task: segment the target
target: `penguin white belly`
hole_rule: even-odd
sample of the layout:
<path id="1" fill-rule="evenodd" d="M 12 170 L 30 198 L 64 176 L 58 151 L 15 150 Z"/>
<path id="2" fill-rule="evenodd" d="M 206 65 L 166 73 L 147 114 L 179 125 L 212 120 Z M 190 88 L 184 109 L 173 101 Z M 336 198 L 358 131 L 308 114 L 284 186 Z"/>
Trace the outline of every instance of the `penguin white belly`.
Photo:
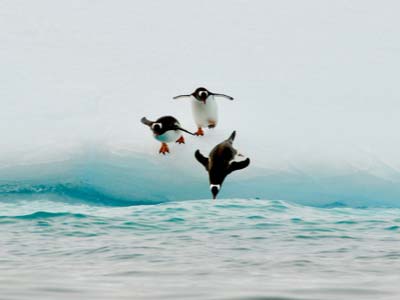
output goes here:
<path id="1" fill-rule="evenodd" d="M 248 158 L 239 152 L 238 151 L 234 157 L 231 162 L 236 161 L 234 162 L 239 162 L 243 161 L 247 159 Z"/>
<path id="2" fill-rule="evenodd" d="M 163 143 L 166 143 L 173 142 L 179 139 L 181 135 L 180 131 L 178 130 L 171 130 L 167 131 L 163 134 L 162 135 L 158 135 L 154 136 L 155 139 Z"/>
<path id="3" fill-rule="evenodd" d="M 201 128 L 207 127 L 211 124 L 212 124 L 216 125 L 218 121 L 218 115 L 217 104 L 214 98 L 214 96 L 210 95 L 207 99 L 206 103 L 204 103 L 194 99 L 192 99 L 192 108 L 193 116 L 198 127 L 203 127 Z"/>

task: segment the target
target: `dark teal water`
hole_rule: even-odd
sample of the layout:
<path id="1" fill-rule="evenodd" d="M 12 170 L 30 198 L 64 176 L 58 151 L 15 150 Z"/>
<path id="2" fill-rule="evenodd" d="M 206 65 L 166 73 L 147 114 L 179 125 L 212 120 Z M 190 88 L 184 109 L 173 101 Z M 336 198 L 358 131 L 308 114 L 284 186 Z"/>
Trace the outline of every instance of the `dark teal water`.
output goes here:
<path id="1" fill-rule="evenodd" d="M 400 299 L 400 208 L 315 208 L 280 201 L 239 199 L 182 201 L 152 205 L 120 207 L 53 201 L 45 197 L 33 199 L 21 196 L 11 201 L 3 199 L 0 204 L 0 300 L 45 299 L 276 299 Z"/>

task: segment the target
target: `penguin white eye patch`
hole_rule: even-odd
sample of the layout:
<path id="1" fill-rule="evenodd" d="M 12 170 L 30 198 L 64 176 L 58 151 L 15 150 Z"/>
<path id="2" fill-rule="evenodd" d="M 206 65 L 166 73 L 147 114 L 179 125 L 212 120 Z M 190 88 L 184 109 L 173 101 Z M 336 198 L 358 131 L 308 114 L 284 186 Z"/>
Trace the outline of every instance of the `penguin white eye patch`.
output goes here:
<path id="1" fill-rule="evenodd" d="M 162 123 L 153 123 L 151 126 L 152 130 L 153 128 L 154 130 L 157 125 L 159 129 L 162 129 Z"/>
<path id="2" fill-rule="evenodd" d="M 210 185 L 210 189 L 211 191 L 213 187 L 217 187 L 218 190 L 220 190 L 221 185 L 217 184 L 218 185 L 212 184 Z"/>
<path id="3" fill-rule="evenodd" d="M 202 95 L 207 96 L 208 96 L 208 93 L 204 91 L 201 91 L 199 94 L 199 96 L 204 96 Z"/>

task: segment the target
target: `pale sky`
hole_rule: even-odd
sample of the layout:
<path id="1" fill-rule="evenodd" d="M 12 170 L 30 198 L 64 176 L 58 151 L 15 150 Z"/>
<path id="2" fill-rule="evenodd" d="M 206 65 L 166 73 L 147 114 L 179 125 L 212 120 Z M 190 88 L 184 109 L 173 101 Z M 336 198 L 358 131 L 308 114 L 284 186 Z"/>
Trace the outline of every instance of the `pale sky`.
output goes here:
<path id="1" fill-rule="evenodd" d="M 225 93 L 234 97 L 236 101 L 219 100 L 220 123 L 215 131 L 201 140 L 189 138 L 187 147 L 171 146 L 173 160 L 180 155 L 190 158 L 197 147 L 205 152 L 235 129 L 238 133 L 237 147 L 252 158 L 255 166 L 279 169 L 294 165 L 305 169 L 321 166 L 333 169 L 347 168 L 370 169 L 381 161 L 397 170 L 400 166 L 400 100 L 400 22 L 398 16 L 400 5 L 398 1 L 176 1 L 2 1 L 0 5 L 0 109 L 1 165 L 32 163 L 72 156 L 92 148 L 103 148 L 108 150 L 147 153 L 158 160 L 158 145 L 149 132 L 139 121 L 142 116 L 154 119 L 163 115 L 175 115 L 190 131 L 195 129 L 189 101 L 172 101 L 174 95 L 192 92 L 197 86 L 204 86 L 215 92 Z"/>

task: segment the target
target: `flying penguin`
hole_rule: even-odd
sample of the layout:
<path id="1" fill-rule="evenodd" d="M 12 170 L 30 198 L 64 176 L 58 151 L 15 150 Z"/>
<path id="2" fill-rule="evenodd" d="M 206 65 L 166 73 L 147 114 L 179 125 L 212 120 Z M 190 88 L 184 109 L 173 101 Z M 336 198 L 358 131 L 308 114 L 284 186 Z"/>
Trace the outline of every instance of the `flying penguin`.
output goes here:
<path id="1" fill-rule="evenodd" d="M 233 146 L 233 142 L 235 138 L 236 132 L 235 130 L 228 139 L 215 146 L 210 153 L 208 158 L 202 155 L 198 149 L 195 153 L 195 157 L 205 168 L 209 174 L 210 190 L 215 200 L 220 190 L 226 176 L 235 171 L 248 167 L 250 163 L 250 159 L 249 158 L 239 161 L 235 160 L 239 157 L 243 157 Z"/>
<path id="2" fill-rule="evenodd" d="M 203 136 L 204 132 L 202 128 L 208 127 L 209 128 L 213 128 L 217 125 L 218 119 L 218 115 L 217 104 L 214 97 L 222 97 L 231 100 L 235 99 L 232 97 L 224 94 L 214 93 L 209 91 L 203 87 L 198 87 L 192 94 L 176 96 L 172 99 L 191 98 L 192 102 L 192 110 L 196 125 L 198 126 L 198 131 L 194 134 L 198 136 Z"/>
<path id="3" fill-rule="evenodd" d="M 174 141 L 179 144 L 184 144 L 185 142 L 184 138 L 182 134 L 182 131 L 192 135 L 194 134 L 182 128 L 180 124 L 177 119 L 171 116 L 163 116 L 155 121 L 151 121 L 144 117 L 141 120 L 142 123 L 150 127 L 153 133 L 154 138 L 160 142 L 161 142 L 161 147 L 159 153 L 164 155 L 170 151 L 167 144 Z"/>

